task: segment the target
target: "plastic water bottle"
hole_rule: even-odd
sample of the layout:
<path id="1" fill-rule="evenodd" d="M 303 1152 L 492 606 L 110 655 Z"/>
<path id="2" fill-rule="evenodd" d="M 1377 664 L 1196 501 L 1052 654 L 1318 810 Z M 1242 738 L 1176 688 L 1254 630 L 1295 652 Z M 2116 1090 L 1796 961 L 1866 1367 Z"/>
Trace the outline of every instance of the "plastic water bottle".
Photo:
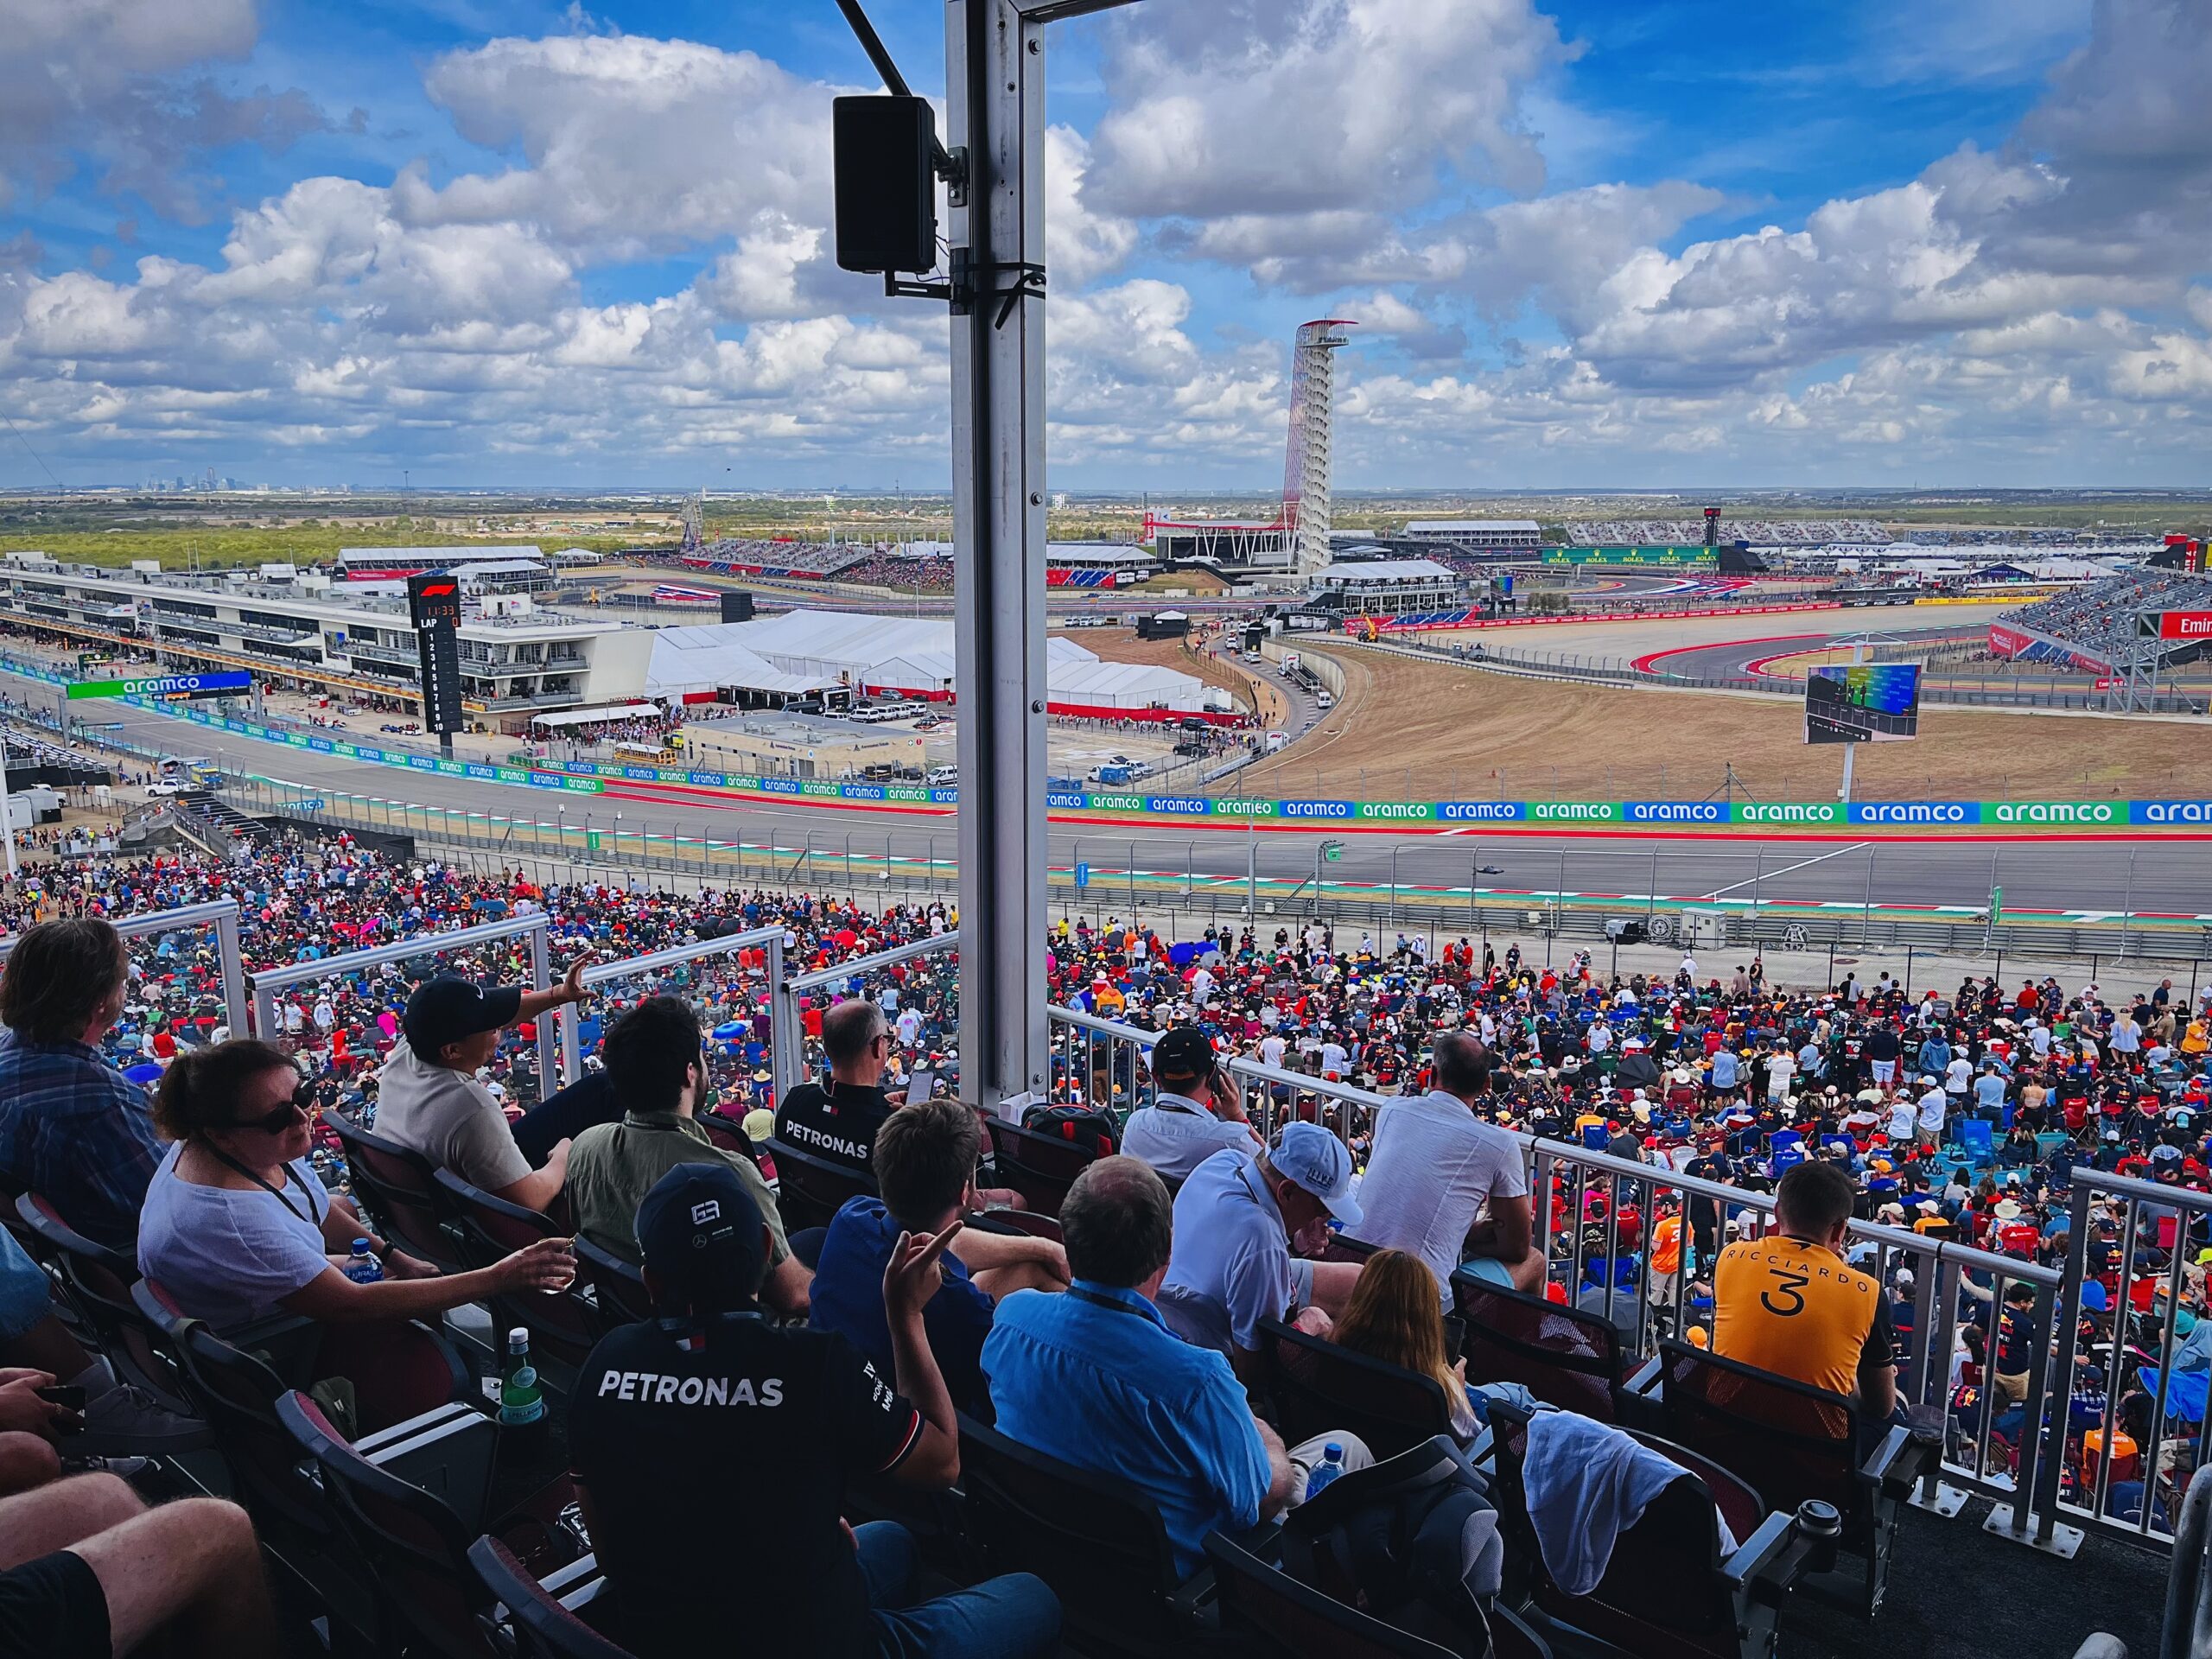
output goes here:
<path id="1" fill-rule="evenodd" d="M 537 1372 L 531 1358 L 527 1329 L 515 1326 L 508 1332 L 506 1357 L 499 1395 L 499 1419 L 503 1427 L 511 1431 L 542 1431 L 547 1415 Z"/>
<path id="2" fill-rule="evenodd" d="M 350 1259 L 344 1269 L 346 1276 L 358 1283 L 367 1284 L 379 1281 L 385 1277 L 380 1262 L 372 1253 L 370 1240 L 365 1237 L 357 1237 L 352 1243 Z"/>
<path id="3" fill-rule="evenodd" d="M 1311 1502 L 1330 1484 L 1344 1473 L 1343 1447 L 1337 1442 L 1329 1442 L 1325 1445 L 1323 1461 L 1309 1471 L 1306 1494 L 1306 1500 Z"/>

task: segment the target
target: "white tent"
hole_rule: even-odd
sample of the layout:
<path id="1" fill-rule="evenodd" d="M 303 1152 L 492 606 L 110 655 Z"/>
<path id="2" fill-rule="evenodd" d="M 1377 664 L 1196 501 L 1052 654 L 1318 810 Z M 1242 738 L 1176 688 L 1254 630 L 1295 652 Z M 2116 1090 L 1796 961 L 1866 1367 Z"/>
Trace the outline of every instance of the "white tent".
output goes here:
<path id="1" fill-rule="evenodd" d="M 646 675 L 646 690 L 650 696 L 670 699 L 728 688 L 796 696 L 838 684 L 836 674 L 793 672 L 768 661 L 737 638 L 750 624 L 732 624 L 671 627 L 656 630 Z"/>

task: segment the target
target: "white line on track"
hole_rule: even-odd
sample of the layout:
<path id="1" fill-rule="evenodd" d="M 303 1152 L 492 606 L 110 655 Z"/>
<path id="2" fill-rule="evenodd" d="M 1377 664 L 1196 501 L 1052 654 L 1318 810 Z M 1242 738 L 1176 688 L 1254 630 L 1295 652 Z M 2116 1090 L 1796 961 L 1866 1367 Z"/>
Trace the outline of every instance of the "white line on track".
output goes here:
<path id="1" fill-rule="evenodd" d="M 1703 895 L 1704 899 L 1711 900 L 1736 889 L 1808 867 L 1848 853 L 1866 849 L 1872 843 L 1862 842 L 1853 844 L 1799 862 L 1772 872 L 1763 872 L 1751 878 L 1726 886 Z"/>

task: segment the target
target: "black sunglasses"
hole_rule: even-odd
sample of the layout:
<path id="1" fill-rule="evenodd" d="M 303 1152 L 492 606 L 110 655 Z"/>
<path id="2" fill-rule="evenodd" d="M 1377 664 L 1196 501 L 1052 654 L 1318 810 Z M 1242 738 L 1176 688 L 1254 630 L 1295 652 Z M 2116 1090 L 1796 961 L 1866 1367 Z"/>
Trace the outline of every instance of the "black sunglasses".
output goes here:
<path id="1" fill-rule="evenodd" d="M 260 1118 L 238 1121 L 227 1127 L 236 1129 L 252 1130 L 271 1135 L 282 1133 L 292 1128 L 296 1121 L 311 1116 L 315 1104 L 316 1084 L 310 1079 L 302 1079 L 284 1104 Z"/>

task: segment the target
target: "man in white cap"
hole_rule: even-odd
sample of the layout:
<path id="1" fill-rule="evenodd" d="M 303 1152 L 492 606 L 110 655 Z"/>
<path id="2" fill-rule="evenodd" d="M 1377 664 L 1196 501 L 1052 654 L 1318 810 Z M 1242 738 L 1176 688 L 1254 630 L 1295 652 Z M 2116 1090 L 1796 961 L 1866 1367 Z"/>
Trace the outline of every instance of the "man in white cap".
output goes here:
<path id="1" fill-rule="evenodd" d="M 1329 1216 L 1354 1229 L 1363 1214 L 1353 1194 L 1353 1171 L 1349 1152 L 1332 1133 L 1318 1124 L 1294 1122 L 1284 1127 L 1268 1149 L 1254 1158 L 1231 1149 L 1216 1153 L 1193 1170 L 1174 1200 L 1174 1249 L 1156 1301 L 1167 1326 L 1184 1339 L 1227 1353 L 1241 1380 L 1250 1385 L 1261 1377 L 1259 1321 L 1286 1319 L 1310 1334 L 1326 1336 L 1348 1300 L 1361 1268 L 1358 1263 L 1319 1262 L 1289 1255 L 1290 1241 Z"/>

